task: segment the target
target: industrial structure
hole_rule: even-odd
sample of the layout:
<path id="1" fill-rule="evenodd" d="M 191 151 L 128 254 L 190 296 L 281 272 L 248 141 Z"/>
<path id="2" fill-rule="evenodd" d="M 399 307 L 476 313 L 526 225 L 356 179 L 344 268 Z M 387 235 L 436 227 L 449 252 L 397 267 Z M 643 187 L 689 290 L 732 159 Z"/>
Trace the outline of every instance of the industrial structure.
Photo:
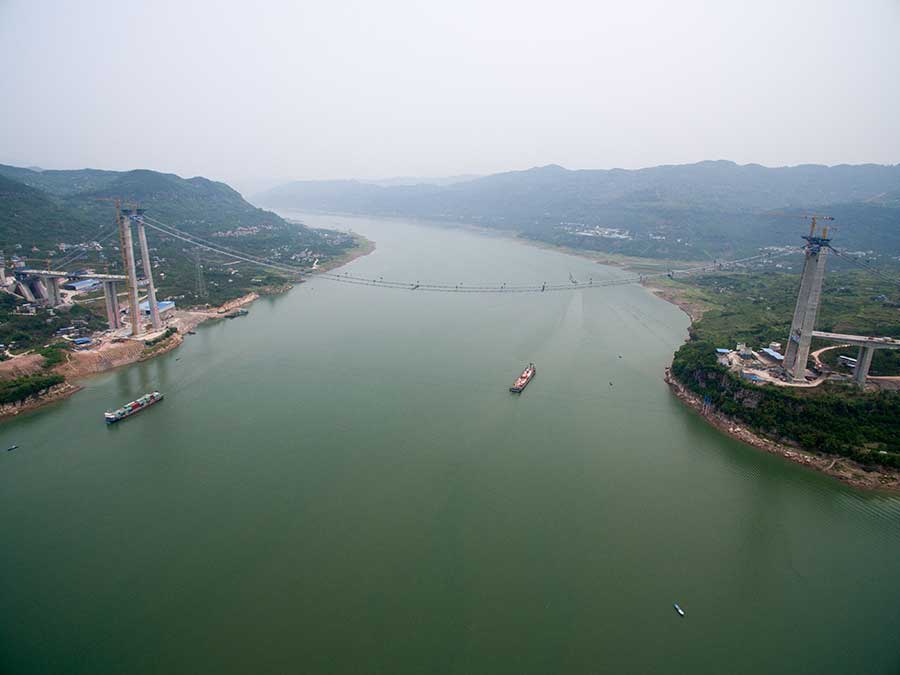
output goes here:
<path id="1" fill-rule="evenodd" d="M 111 328 L 121 328 L 119 314 L 117 293 L 118 286 L 128 278 L 122 275 L 85 273 L 74 273 L 62 271 L 33 269 L 27 268 L 16 268 L 14 272 L 16 283 L 16 292 L 31 303 L 42 299 L 49 307 L 55 307 L 63 303 L 60 288 L 60 282 L 64 279 L 73 279 L 96 280 L 102 284 L 106 301 L 107 317 Z"/>
<path id="2" fill-rule="evenodd" d="M 900 349 L 900 340 L 884 337 L 873 337 L 849 335 L 818 331 L 813 331 L 812 336 L 821 339 L 859 348 L 858 355 L 855 361 L 853 373 L 854 380 L 860 387 L 864 389 L 875 349 Z"/>
<path id="3" fill-rule="evenodd" d="M 803 237 L 807 242 L 799 292 L 784 357 L 783 367 L 794 381 L 804 381 L 807 361 L 815 322 L 818 310 L 824 278 L 826 255 L 830 241 L 827 236 L 828 227 L 823 227 L 820 234 L 816 234 L 817 219 L 834 220 L 829 216 L 812 216 L 809 236 Z"/>
<path id="4" fill-rule="evenodd" d="M 811 220 L 810 233 L 802 238 L 807 242 L 804 248 L 805 256 L 798 294 L 786 348 L 783 355 L 776 349 L 774 344 L 755 352 L 740 344 L 734 351 L 727 349 L 719 349 L 719 362 L 738 372 L 742 378 L 758 383 L 789 384 L 808 387 L 807 366 L 811 344 L 813 338 L 859 347 L 858 357 L 853 362 L 853 379 L 860 388 L 865 387 L 874 352 L 878 349 L 900 349 L 900 340 L 884 337 L 861 336 L 815 331 L 815 325 L 822 294 L 827 250 L 832 249 L 827 226 L 817 232 L 818 220 L 833 221 L 834 217 L 815 215 L 805 217 Z"/>
<path id="5" fill-rule="evenodd" d="M 162 327 L 152 272 L 152 268 L 147 241 L 143 218 L 144 209 L 136 209 L 137 220 L 136 218 L 139 243 L 142 256 L 142 264 L 144 276 L 147 282 L 147 302 L 149 306 L 149 313 L 153 330 L 160 330 Z"/>
<path id="6" fill-rule="evenodd" d="M 116 208 L 116 217 L 125 275 L 69 272 L 18 267 L 14 268 L 15 292 L 29 302 L 41 302 L 52 308 L 64 304 L 60 286 L 66 286 L 73 290 L 90 290 L 98 285 L 103 287 L 108 326 L 112 330 L 124 327 L 119 300 L 119 289 L 124 282 L 127 293 L 131 336 L 140 337 L 144 331 L 142 317 L 146 314 L 149 318 L 154 330 L 160 330 L 162 326 L 143 218 L 144 208 L 121 208 L 117 201 Z M 132 220 L 136 224 L 142 261 L 143 283 L 138 280 L 132 230 Z M 146 311 L 142 311 L 142 305 L 139 301 L 139 289 L 140 285 L 146 285 L 147 297 L 144 303 Z M 0 273 L 5 281 L 5 268 L 0 260 Z M 90 287 L 83 284 L 79 285 L 79 280 L 94 282 Z M 62 284 L 65 279 L 71 283 Z M 170 302 L 166 308 L 174 306 Z"/>

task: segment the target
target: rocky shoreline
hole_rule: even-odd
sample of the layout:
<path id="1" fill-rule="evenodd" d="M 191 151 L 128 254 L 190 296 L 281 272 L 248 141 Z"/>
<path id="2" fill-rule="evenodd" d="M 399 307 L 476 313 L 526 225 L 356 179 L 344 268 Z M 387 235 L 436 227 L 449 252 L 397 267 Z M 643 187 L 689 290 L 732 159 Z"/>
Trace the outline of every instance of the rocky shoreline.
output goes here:
<path id="1" fill-rule="evenodd" d="M 729 436 L 755 448 L 779 455 L 793 462 L 821 472 L 838 479 L 854 487 L 869 490 L 900 491 L 900 472 L 883 467 L 866 467 L 850 459 L 808 452 L 796 446 L 774 441 L 746 428 L 734 420 L 720 413 L 705 407 L 702 400 L 683 386 L 671 373 L 670 369 L 666 367 L 664 379 L 676 397 L 694 410 L 710 424 Z"/>
<path id="2" fill-rule="evenodd" d="M 84 387 L 67 382 L 64 382 L 50 387 L 45 393 L 35 396 L 31 396 L 21 401 L 8 404 L 0 405 L 0 420 L 14 417 L 24 412 L 34 410 L 48 404 L 68 397 L 75 393 Z"/>

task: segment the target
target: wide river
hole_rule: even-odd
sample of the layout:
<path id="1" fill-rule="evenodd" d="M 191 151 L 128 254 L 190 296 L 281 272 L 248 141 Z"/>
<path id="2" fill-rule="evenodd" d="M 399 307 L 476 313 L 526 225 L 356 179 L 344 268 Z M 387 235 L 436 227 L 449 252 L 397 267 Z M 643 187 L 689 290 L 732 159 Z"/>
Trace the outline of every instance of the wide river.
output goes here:
<path id="1" fill-rule="evenodd" d="M 859 491 L 720 435 L 671 395 L 661 376 L 689 326 L 682 312 L 637 286 L 519 295 L 439 294 L 342 285 L 319 278 L 253 305 L 247 318 L 205 324 L 178 349 L 157 359 L 89 379 L 76 396 L 0 426 L 0 446 L 21 446 L 0 456 L 0 672 L 5 674 L 398 673 L 516 674 L 591 673 L 900 673 L 900 498 Z M 623 272 L 574 257 L 468 231 L 368 219 L 309 216 L 308 225 L 354 229 L 377 242 L 377 250 L 343 269 L 387 279 L 520 283 L 613 277 Z M 166 401 L 110 429 L 103 424 L 102 411 L 158 387 Z M 537 377 L 520 397 L 506 389 L 530 360 L 537 364 Z"/>

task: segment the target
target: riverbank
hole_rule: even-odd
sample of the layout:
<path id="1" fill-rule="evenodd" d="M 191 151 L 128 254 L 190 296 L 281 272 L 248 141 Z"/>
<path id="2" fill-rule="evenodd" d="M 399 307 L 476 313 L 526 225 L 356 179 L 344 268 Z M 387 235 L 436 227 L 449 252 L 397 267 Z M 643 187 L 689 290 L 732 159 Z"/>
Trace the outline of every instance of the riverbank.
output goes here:
<path id="1" fill-rule="evenodd" d="M 352 233 L 356 246 L 344 254 L 317 266 L 311 273 L 322 272 L 326 272 L 343 266 L 359 258 L 370 254 L 376 250 L 376 243 L 359 234 Z"/>
<path id="2" fill-rule="evenodd" d="M 16 416 L 24 412 L 34 410 L 48 404 L 68 397 L 75 393 L 83 388 L 81 385 L 74 384 L 67 382 L 50 387 L 46 393 L 36 396 L 32 396 L 17 402 L 8 404 L 0 405 L 0 421 Z"/>
<path id="3" fill-rule="evenodd" d="M 784 457 L 790 461 L 824 473 L 859 489 L 900 491 L 900 471 L 895 471 L 882 467 L 866 467 L 850 459 L 808 452 L 796 446 L 774 441 L 746 428 L 734 420 L 705 406 L 700 398 L 688 390 L 671 374 L 670 369 L 666 368 L 664 379 L 676 397 L 695 411 L 710 424 L 729 436 L 755 448 Z"/>
<path id="4" fill-rule="evenodd" d="M 774 441 L 748 429 L 739 422 L 709 408 L 695 395 L 686 389 L 666 368 L 664 379 L 674 394 L 718 430 L 734 439 L 761 450 L 782 456 L 791 461 L 826 474 L 859 489 L 874 490 L 900 491 L 900 471 L 882 466 L 866 466 L 848 458 L 809 452 L 797 446 Z M 693 324 L 701 320 L 706 312 L 716 308 L 690 287 L 674 283 L 664 276 L 641 282 L 642 286 L 658 297 L 678 307 L 687 315 Z M 635 261 L 628 259 L 604 259 L 601 255 L 551 245 L 547 247 L 594 260 L 600 264 L 615 265 L 631 271 L 645 273 L 668 262 L 659 260 L 652 260 L 635 265 Z M 894 385 L 893 378 L 885 378 L 889 389 Z"/>
<path id="5" fill-rule="evenodd" d="M 709 310 L 710 306 L 698 299 L 689 297 L 678 289 L 668 288 L 660 284 L 656 281 L 643 281 L 642 286 L 658 297 L 680 308 L 690 319 L 692 323 L 699 321 L 705 312 Z"/>
<path id="6" fill-rule="evenodd" d="M 251 304 L 262 296 L 284 294 L 294 287 L 294 283 L 288 282 L 277 286 L 267 286 L 215 307 L 178 310 L 165 326 L 175 328 L 177 331 L 150 347 L 145 344 L 146 336 L 137 339 L 106 336 L 99 339 L 99 344 L 90 349 L 66 353 L 66 361 L 46 372 L 63 375 L 67 381 L 52 388 L 44 394 L 0 407 L 0 421 L 40 407 L 75 394 L 84 387 L 68 381 L 97 375 L 118 368 L 151 359 L 176 349 L 195 328 L 206 321 L 224 319 L 228 313 Z M 30 354 L 0 363 L 0 378 L 7 379 L 44 372 L 42 356 Z M 312 273 L 331 270 L 344 265 L 375 250 L 375 242 L 354 233 L 355 247 L 343 255 L 319 265 Z"/>

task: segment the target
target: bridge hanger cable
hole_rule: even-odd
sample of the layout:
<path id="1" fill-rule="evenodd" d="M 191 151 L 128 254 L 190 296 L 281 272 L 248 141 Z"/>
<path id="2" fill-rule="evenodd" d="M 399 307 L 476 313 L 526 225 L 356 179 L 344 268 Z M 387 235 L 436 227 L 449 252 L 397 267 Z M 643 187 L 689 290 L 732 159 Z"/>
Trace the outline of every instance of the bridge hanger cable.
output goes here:
<path id="1" fill-rule="evenodd" d="M 885 281 L 900 286 L 900 280 L 885 273 L 879 269 L 860 260 L 855 256 L 843 251 L 841 251 L 829 245 L 828 248 L 834 252 L 837 256 L 866 270 Z"/>
<path id="2" fill-rule="evenodd" d="M 199 243 L 209 250 L 226 255 L 238 257 L 242 259 L 251 258 L 260 265 L 267 265 L 293 272 L 307 272 L 309 268 L 301 268 L 297 266 L 274 263 L 270 260 L 235 250 L 220 244 L 215 243 L 193 234 L 185 232 L 158 220 L 145 215 L 144 220 L 149 220 L 165 229 L 165 233 L 177 234 Z M 336 273 L 321 271 L 315 275 L 319 278 L 347 282 L 351 280 L 369 285 L 377 285 L 383 287 L 395 287 L 399 289 L 407 290 L 419 283 L 391 281 L 379 277 L 375 279 L 353 275 L 346 273 Z M 472 285 L 444 283 L 426 283 L 418 285 L 431 290 L 439 289 L 454 290 L 461 287 L 471 290 L 485 290 L 496 291 L 501 288 L 510 291 L 519 289 L 531 291 L 535 288 L 535 284 L 515 284 L 497 283 L 489 285 Z M 591 281 L 582 283 L 587 286 L 591 285 Z"/>
<path id="3" fill-rule="evenodd" d="M 86 249 L 81 249 L 72 254 L 66 256 L 60 260 L 55 262 L 55 266 L 62 268 L 72 263 L 87 254 L 88 250 Z M 104 242 L 117 233 L 117 230 L 113 229 L 103 237 L 93 240 L 99 244 Z"/>
<path id="4" fill-rule="evenodd" d="M 200 248 L 229 257 L 237 259 L 254 264 L 275 269 L 279 271 L 294 273 L 302 272 L 301 268 L 297 267 L 274 263 L 269 262 L 264 259 L 257 258 L 248 254 L 243 254 L 228 250 L 226 247 L 219 247 L 205 243 L 205 242 L 169 226 L 161 226 L 145 222 L 146 227 L 153 229 L 163 234 Z"/>
<path id="5" fill-rule="evenodd" d="M 680 275 L 687 275 L 707 271 L 712 271 L 737 264 L 795 254 L 800 248 L 774 253 L 765 253 L 731 261 L 715 261 L 709 264 L 686 269 L 648 274 L 641 274 L 602 280 L 575 281 L 524 285 L 514 285 L 498 283 L 491 285 L 475 285 L 415 282 L 393 282 L 380 279 L 371 279 L 347 273 L 339 273 L 323 272 L 321 276 L 339 282 L 416 290 L 458 292 L 535 292 L 573 290 L 586 288 L 625 285 L 641 282 L 652 278 L 669 277 L 674 278 Z"/>
<path id="6" fill-rule="evenodd" d="M 315 277 L 347 283 L 354 283 L 407 290 L 417 285 L 424 290 L 448 290 L 460 292 L 515 290 L 528 291 L 539 290 L 541 285 L 526 284 L 515 285 L 499 283 L 491 285 L 473 285 L 442 283 L 416 283 L 385 280 L 381 277 L 373 279 L 344 273 L 340 274 L 322 271 L 317 273 Z M 211 242 L 196 235 L 186 232 L 144 215 L 145 225 L 162 233 L 167 234 L 210 251 L 280 270 L 295 273 L 308 271 L 307 268 L 275 262 L 235 250 L 225 246 Z M 590 286 L 592 282 L 581 282 L 581 286 Z M 568 288 L 570 284 L 558 284 L 559 286 Z M 552 284 L 544 284 L 549 288 Z M 145 222 L 148 220 L 156 225 Z"/>

